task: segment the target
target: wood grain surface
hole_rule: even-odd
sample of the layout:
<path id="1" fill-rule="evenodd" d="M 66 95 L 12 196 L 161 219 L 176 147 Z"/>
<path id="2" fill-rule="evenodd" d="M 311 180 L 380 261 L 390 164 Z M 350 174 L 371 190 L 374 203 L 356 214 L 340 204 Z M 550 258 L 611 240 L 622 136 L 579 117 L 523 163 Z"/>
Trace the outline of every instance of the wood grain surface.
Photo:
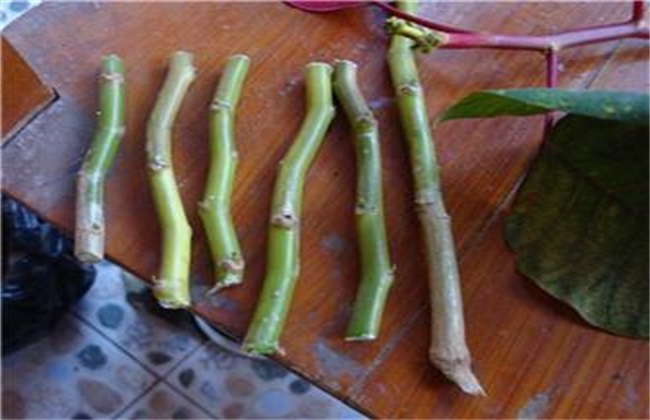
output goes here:
<path id="1" fill-rule="evenodd" d="M 345 58 L 359 62 L 361 86 L 380 123 L 390 248 L 397 270 L 380 338 L 372 343 L 347 343 L 342 340 L 358 279 L 353 207 L 355 176 L 352 134 L 340 111 L 308 176 L 304 200 L 301 272 L 283 340 L 285 353 L 278 359 L 369 415 L 377 417 L 475 417 L 588 417 L 595 418 L 646 417 L 648 413 L 648 343 L 613 336 L 588 326 L 573 311 L 553 300 L 515 272 L 512 255 L 503 242 L 503 220 L 513 193 L 540 145 L 542 118 L 514 118 L 449 122 L 434 130 L 443 173 L 443 186 L 460 257 L 468 336 L 476 370 L 490 396 L 478 399 L 463 395 L 427 363 L 428 313 L 423 249 L 413 206 L 410 175 L 385 61 L 387 38 L 382 29 L 383 12 L 371 9 L 355 9 L 328 15 L 308 15 L 276 3 L 52 3 L 43 5 L 10 27 L 6 35 L 44 79 L 61 97 L 3 149 L 4 190 L 71 234 L 74 217 L 74 176 L 92 136 L 97 95 L 96 82 L 101 54 L 118 53 L 127 65 L 127 133 L 107 185 L 108 257 L 144 278 L 152 278 L 158 263 L 159 231 L 145 174 L 145 124 L 165 75 L 167 59 L 175 49 L 195 52 L 198 76 L 183 104 L 174 131 L 175 169 L 194 234 L 193 279 L 194 309 L 227 333 L 242 338 L 259 292 L 265 264 L 266 229 L 272 185 L 278 162 L 287 149 L 304 113 L 302 70 L 309 61 Z M 240 160 L 234 195 L 234 216 L 248 266 L 244 285 L 209 298 L 204 294 L 213 282 L 211 265 L 196 209 L 207 171 L 207 107 L 226 56 L 244 52 L 253 59 L 239 112 L 236 131 Z M 541 86 L 544 80 L 543 56 L 535 53 L 444 50 L 419 59 L 431 117 L 476 89 Z M 573 27 L 623 20 L 629 15 L 629 5 L 621 3 L 426 3 L 421 13 L 447 23 L 491 31 L 541 34 Z M 648 48 L 642 41 L 611 42 L 562 52 L 561 87 L 647 90 Z"/>
<path id="2" fill-rule="evenodd" d="M 3 37 L 1 37 L 1 61 L 0 72 L 2 76 L 1 89 L 2 93 L 2 113 L 0 137 L 3 145 L 13 134 L 55 98 L 54 92 L 44 84 L 11 44 Z"/>

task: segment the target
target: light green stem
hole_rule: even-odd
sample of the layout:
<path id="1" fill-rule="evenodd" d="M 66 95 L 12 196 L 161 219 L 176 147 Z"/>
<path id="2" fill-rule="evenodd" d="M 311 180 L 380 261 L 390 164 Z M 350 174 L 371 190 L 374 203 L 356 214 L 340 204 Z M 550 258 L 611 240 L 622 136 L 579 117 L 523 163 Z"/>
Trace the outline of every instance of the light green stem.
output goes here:
<path id="1" fill-rule="evenodd" d="M 234 128 L 235 110 L 238 104 L 241 91 L 249 66 L 249 58 L 244 55 L 233 55 L 228 59 L 210 107 L 210 139 L 211 163 L 203 199 L 199 204 L 199 211 L 206 233 L 216 272 L 216 282 L 212 291 L 243 282 L 244 261 L 234 227 L 230 210 L 233 185 L 238 158 L 234 142 Z"/>
<path id="2" fill-rule="evenodd" d="M 388 32 L 392 35 L 400 35 L 408 38 L 413 41 L 412 48 L 420 52 L 426 53 L 430 52 L 440 45 L 446 43 L 448 36 L 441 32 L 435 32 L 417 25 L 395 17 L 392 17 L 387 20 L 385 25 Z"/>
<path id="3" fill-rule="evenodd" d="M 471 370 L 471 360 L 465 337 L 461 292 L 450 219 L 444 207 L 439 180 L 439 169 L 436 160 L 433 141 L 423 91 L 420 82 L 412 48 L 414 43 L 411 39 L 398 35 L 393 35 L 388 55 L 388 62 L 400 113 L 402 128 L 409 148 L 410 160 L 415 186 L 415 201 L 425 240 L 431 304 L 431 344 L 429 356 L 433 364 L 467 393 L 478 395 L 485 393 Z M 414 14 L 417 10 L 417 2 L 404 1 L 397 4 L 402 10 Z"/>
<path id="4" fill-rule="evenodd" d="M 377 123 L 361 93 L 357 83 L 357 66 L 351 61 L 338 61 L 335 66 L 334 77 L 334 89 L 338 99 L 342 106 L 355 133 L 356 139 L 355 143 L 357 162 L 357 191 L 356 212 L 358 241 L 361 258 L 361 282 L 357 294 L 351 320 L 348 325 L 346 340 L 372 340 L 378 336 L 385 304 L 394 276 L 388 250 L 384 218 L 382 188 L 381 159 L 378 128 Z"/>
<path id="5" fill-rule="evenodd" d="M 105 235 L 104 204 L 104 183 L 105 177 L 113 162 L 125 130 L 124 115 L 124 67 L 121 58 L 115 55 L 110 55 L 103 58 L 100 80 L 98 127 L 91 146 L 86 155 L 77 179 L 76 224 L 75 235 L 75 255 L 81 262 L 92 263 L 101 261 L 104 256 Z"/>
<path id="6" fill-rule="evenodd" d="M 154 280 L 154 292 L 161 306 L 169 308 L 180 308 L 190 306 L 189 282 L 189 275 L 192 233 L 186 217 L 180 195 L 176 183 L 173 169 L 171 143 L 173 123 L 185 95 L 195 76 L 195 70 L 192 64 L 192 54 L 180 51 L 172 55 L 168 74 L 148 123 L 147 134 L 148 171 L 155 204 L 162 231 L 162 253 L 160 261 L 159 275 Z"/>
<path id="7" fill-rule="evenodd" d="M 244 343 L 244 349 L 251 353 L 268 354 L 279 350 L 279 340 L 291 302 L 294 287 L 299 271 L 299 229 L 303 188 L 306 174 L 333 118 L 334 112 L 332 101 L 331 74 L 332 68 L 326 63 L 310 63 L 306 68 L 307 114 L 297 135 L 285 158 L 280 163 L 273 196 L 270 221 L 266 277 L 256 310 Z"/>

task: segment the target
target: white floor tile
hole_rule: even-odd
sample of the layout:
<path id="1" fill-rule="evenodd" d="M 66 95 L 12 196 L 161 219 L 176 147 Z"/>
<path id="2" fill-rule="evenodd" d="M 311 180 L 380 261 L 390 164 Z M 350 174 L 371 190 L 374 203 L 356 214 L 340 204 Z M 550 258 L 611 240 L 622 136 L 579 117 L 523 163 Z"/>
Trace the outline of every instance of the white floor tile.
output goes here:
<path id="1" fill-rule="evenodd" d="M 203 419 L 210 418 L 210 414 L 208 413 L 164 382 L 160 382 L 148 392 L 134 403 L 131 407 L 118 417 L 125 419 Z"/>
<path id="2" fill-rule="evenodd" d="M 236 355 L 209 342 L 202 347 L 179 365 L 169 375 L 167 380 L 182 392 L 205 408 L 215 417 L 236 418 L 362 418 L 362 415 L 286 369 L 275 361 L 268 359 L 250 359 Z"/>
<path id="3" fill-rule="evenodd" d="M 3 418 L 106 418 L 120 412 L 145 391 L 154 381 L 154 377 L 128 355 L 100 334 L 73 316 L 66 316 L 51 335 L 11 355 L 4 357 L 2 361 L 3 373 L 2 395 L 3 403 Z"/>
<path id="4" fill-rule="evenodd" d="M 98 275 L 95 283 L 89 292 L 79 303 L 76 310 L 79 315 L 108 337 L 113 340 L 135 358 L 159 375 L 165 375 L 179 362 L 203 343 L 204 339 L 195 327 L 189 313 L 185 311 L 171 311 L 160 308 L 143 282 L 110 263 L 98 264 Z"/>

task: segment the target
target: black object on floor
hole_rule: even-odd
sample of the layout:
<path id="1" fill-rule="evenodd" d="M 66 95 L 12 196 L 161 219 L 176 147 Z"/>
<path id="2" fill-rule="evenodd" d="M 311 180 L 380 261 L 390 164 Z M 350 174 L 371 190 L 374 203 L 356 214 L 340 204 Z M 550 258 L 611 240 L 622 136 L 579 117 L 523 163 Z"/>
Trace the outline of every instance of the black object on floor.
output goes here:
<path id="1" fill-rule="evenodd" d="M 94 282 L 96 272 L 92 266 L 80 263 L 74 256 L 72 241 L 62 235 L 50 225 L 41 220 L 18 203 L 3 196 L 2 207 L 2 355 L 9 354 L 45 336 L 54 329 L 55 325 L 88 290 Z"/>

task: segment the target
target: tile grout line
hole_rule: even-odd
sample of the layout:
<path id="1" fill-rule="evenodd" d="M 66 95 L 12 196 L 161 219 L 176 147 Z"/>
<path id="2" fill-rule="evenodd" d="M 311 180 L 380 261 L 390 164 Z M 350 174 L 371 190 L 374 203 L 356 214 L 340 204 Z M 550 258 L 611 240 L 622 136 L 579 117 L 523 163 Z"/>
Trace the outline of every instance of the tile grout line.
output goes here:
<path id="1" fill-rule="evenodd" d="M 201 339 L 195 348 L 190 350 L 184 355 L 174 364 L 173 363 L 163 375 L 156 372 L 143 361 L 140 359 L 116 340 L 107 335 L 98 328 L 88 319 L 77 311 L 78 307 L 76 305 L 71 312 L 74 316 L 117 347 L 121 351 L 128 355 L 142 366 L 150 373 L 157 377 L 163 377 L 167 375 L 204 345 L 208 341 L 205 337 L 202 332 L 197 329 L 197 331 Z"/>
<path id="2" fill-rule="evenodd" d="M 177 395 L 186 401 L 204 414 L 209 415 L 205 418 L 219 418 L 220 416 L 218 412 L 210 408 L 197 400 L 190 394 L 173 383 L 172 374 L 184 363 L 194 356 L 201 350 L 210 345 L 215 345 L 213 342 L 205 338 L 204 334 L 199 330 L 199 334 L 202 339 L 196 347 L 189 351 L 163 374 L 158 374 L 113 339 L 104 333 L 90 321 L 74 310 L 70 314 L 84 325 L 88 327 L 110 343 L 114 345 L 119 352 L 127 355 L 127 357 L 133 360 L 147 372 L 153 376 L 153 382 L 135 395 L 113 418 L 120 418 L 130 410 L 157 386 L 162 383 Z M 364 411 L 328 390 L 320 386 L 308 379 L 305 379 L 310 383 L 339 402 L 360 413 L 365 416 Z M 296 374 L 299 378 L 303 375 Z"/>
<path id="3" fill-rule="evenodd" d="M 81 322 L 92 329 L 102 337 L 112 344 L 117 347 L 118 350 L 126 355 L 133 360 L 147 372 L 157 378 L 161 378 L 162 377 L 128 351 L 121 345 L 117 342 L 105 334 L 87 320 L 82 317 L 77 313 L 73 311 L 73 315 Z"/>
<path id="4" fill-rule="evenodd" d="M 170 368 L 165 374 L 161 375 L 161 378 L 166 378 L 178 367 L 201 349 L 206 344 L 206 340 L 204 340 L 204 341 L 198 344 L 195 348 L 190 351 L 176 363 L 172 366 Z"/>
<path id="5" fill-rule="evenodd" d="M 142 391 L 133 399 L 120 411 L 113 416 L 112 419 L 117 419 L 122 418 L 122 415 L 132 408 L 136 403 L 140 401 L 150 392 L 158 385 L 162 382 L 162 377 L 155 377 L 155 379 L 150 386 L 147 387 Z"/>
<path id="6" fill-rule="evenodd" d="M 172 390 L 186 399 L 198 407 L 203 411 L 211 416 L 214 416 L 215 418 L 219 418 L 219 415 L 206 407 L 200 403 L 191 396 L 180 389 L 170 381 L 167 380 L 167 376 L 161 378 L 161 382 L 162 382 L 169 386 Z"/>
<path id="7" fill-rule="evenodd" d="M 199 331 L 204 340 L 191 350 L 175 364 L 164 374 L 159 374 L 154 371 L 117 342 L 108 336 L 81 315 L 73 308 L 70 314 L 110 343 L 114 345 L 119 352 L 125 355 L 134 361 L 148 373 L 152 375 L 153 379 L 152 383 L 134 396 L 126 406 L 112 417 L 115 419 L 119 418 L 156 387 L 161 383 L 165 383 L 175 392 L 185 398 L 209 415 L 217 415 L 203 406 L 173 385 L 167 379 L 179 365 L 187 360 L 205 346 L 208 342 Z"/>
<path id="8" fill-rule="evenodd" d="M 178 362 L 176 366 L 160 379 L 176 392 L 186 398 L 207 413 L 212 416 L 219 418 L 219 414 L 210 409 L 206 407 L 195 399 L 190 394 L 179 388 L 171 381 L 167 379 L 169 379 L 173 371 L 177 367 L 182 363 Z M 187 356 L 183 361 L 187 360 L 201 349 L 211 344 L 222 348 L 209 339 L 207 339 Z M 204 333 L 200 332 L 203 337 Z"/>
<path id="9" fill-rule="evenodd" d="M 125 407 L 111 418 L 118 418 L 136 402 L 140 400 L 145 395 L 162 380 L 161 376 L 151 371 L 148 367 L 143 365 L 141 361 L 136 358 L 128 352 L 121 346 L 116 343 L 109 337 L 89 322 L 82 317 L 75 311 L 76 307 L 69 311 L 73 318 L 97 334 L 103 339 L 114 345 L 117 351 L 131 359 L 146 372 L 150 374 L 153 378 L 152 384 L 145 387 L 141 392 L 136 392 L 134 397 L 127 403 Z"/>

